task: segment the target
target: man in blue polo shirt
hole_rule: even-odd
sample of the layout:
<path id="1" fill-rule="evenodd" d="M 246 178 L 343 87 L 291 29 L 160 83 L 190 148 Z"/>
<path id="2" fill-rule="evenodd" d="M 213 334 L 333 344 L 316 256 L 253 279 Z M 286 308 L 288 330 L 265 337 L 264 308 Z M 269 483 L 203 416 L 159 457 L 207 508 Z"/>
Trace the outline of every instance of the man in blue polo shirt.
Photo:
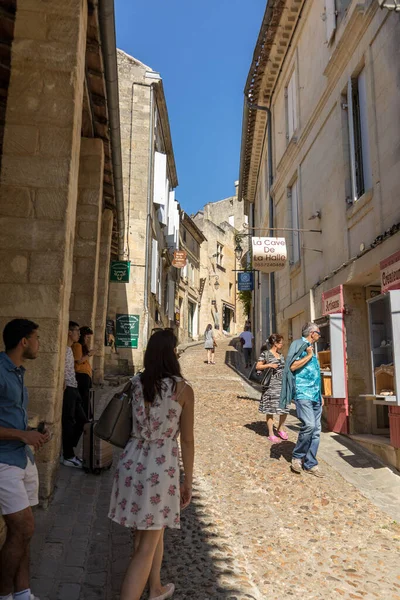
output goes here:
<path id="1" fill-rule="evenodd" d="M 30 560 L 29 551 L 30 540 L 34 531 L 34 520 L 31 506 L 38 505 L 38 474 L 30 445 L 37 450 L 49 439 L 49 434 L 27 429 L 27 416 L 28 396 L 24 381 L 25 370 L 23 363 L 27 360 L 37 358 L 39 347 L 38 325 L 26 319 L 15 319 L 6 325 L 3 332 L 5 351 L 0 353 L 0 508 L 7 527 L 7 535 L 5 543 L 0 553 L 0 600 L 36 600 L 30 590 L 29 565 Z"/>
<path id="2" fill-rule="evenodd" d="M 294 472 L 299 473 L 303 472 L 319 477 L 323 477 L 318 467 L 318 461 L 316 457 L 320 441 L 322 408 L 323 404 L 321 389 L 321 379 L 319 362 L 313 351 L 313 346 L 318 340 L 321 334 L 318 326 L 314 323 L 307 323 L 302 329 L 302 339 L 292 343 L 304 342 L 304 349 L 298 357 L 290 366 L 290 370 L 294 373 L 294 398 L 298 417 L 301 423 L 298 439 L 292 455 L 291 467 Z"/>

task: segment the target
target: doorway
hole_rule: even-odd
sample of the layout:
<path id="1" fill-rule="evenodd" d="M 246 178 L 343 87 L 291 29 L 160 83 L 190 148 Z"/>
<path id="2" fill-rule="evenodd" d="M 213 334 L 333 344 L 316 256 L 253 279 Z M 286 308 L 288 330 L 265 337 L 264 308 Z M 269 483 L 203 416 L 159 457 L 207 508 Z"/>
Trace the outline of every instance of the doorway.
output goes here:
<path id="1" fill-rule="evenodd" d="M 193 303 L 189 301 L 188 304 L 188 334 L 189 338 L 193 339 L 194 331 L 194 324 L 196 308 L 194 304 Z"/>

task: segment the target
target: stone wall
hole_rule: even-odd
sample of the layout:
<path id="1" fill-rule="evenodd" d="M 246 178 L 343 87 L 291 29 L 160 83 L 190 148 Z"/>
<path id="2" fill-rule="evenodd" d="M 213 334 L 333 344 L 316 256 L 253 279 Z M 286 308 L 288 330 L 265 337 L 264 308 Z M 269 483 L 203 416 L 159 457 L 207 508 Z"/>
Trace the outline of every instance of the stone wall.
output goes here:
<path id="1" fill-rule="evenodd" d="M 0 329 L 9 320 L 17 316 L 24 316 L 37 322 L 40 326 L 41 348 L 39 359 L 26 365 L 30 397 L 30 407 L 41 419 L 49 423 L 54 433 L 53 440 L 38 455 L 41 499 L 46 499 L 50 496 L 59 459 L 61 407 L 65 350 L 71 286 L 81 135 L 82 101 L 86 39 L 87 5 L 80 0 L 63 1 L 54 0 L 50 3 L 27 1 L 19 3 L 16 16 L 0 183 L 0 214 L 2 235 L 0 245 Z"/>

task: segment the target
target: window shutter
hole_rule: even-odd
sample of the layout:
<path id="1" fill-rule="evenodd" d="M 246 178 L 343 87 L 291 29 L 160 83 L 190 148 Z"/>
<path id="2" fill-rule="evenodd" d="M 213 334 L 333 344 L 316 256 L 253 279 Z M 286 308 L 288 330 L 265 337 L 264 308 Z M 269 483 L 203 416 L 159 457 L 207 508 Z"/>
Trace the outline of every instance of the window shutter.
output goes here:
<path id="1" fill-rule="evenodd" d="M 291 211 L 292 223 L 291 228 L 295 229 L 299 229 L 299 217 L 298 194 L 298 184 L 297 182 L 292 186 L 291 195 Z M 297 230 L 292 232 L 293 248 L 293 262 L 296 264 L 300 259 L 300 234 Z"/>
<path id="2" fill-rule="evenodd" d="M 336 0 L 325 0 L 325 13 L 326 35 L 327 43 L 330 44 L 332 40 L 334 34 L 336 30 Z"/>
<path id="3" fill-rule="evenodd" d="M 179 236 L 180 216 L 179 211 L 178 204 L 176 201 L 175 203 L 174 225 L 174 244 L 176 249 L 179 250 Z"/>
<path id="4" fill-rule="evenodd" d="M 370 151 L 368 123 L 367 108 L 367 95 L 366 72 L 364 67 L 358 77 L 358 89 L 359 101 L 360 121 L 362 152 L 362 161 L 364 184 L 365 191 L 369 190 L 372 186 Z"/>
<path id="5" fill-rule="evenodd" d="M 159 152 L 155 152 L 154 159 L 154 172 L 153 199 L 154 203 L 160 205 L 165 206 L 166 202 L 166 162 L 167 158 L 165 154 Z"/>
<path id="6" fill-rule="evenodd" d="M 297 128 L 297 102 L 296 85 L 295 72 L 293 73 L 287 87 L 287 102 L 288 124 L 288 138 L 290 142 Z"/>
<path id="7" fill-rule="evenodd" d="M 158 259 L 158 275 L 157 296 L 157 301 L 158 301 L 161 306 L 162 304 L 162 285 L 163 275 L 162 260 L 161 255 Z"/>
<path id="8" fill-rule="evenodd" d="M 175 282 L 169 278 L 168 283 L 168 316 L 169 320 L 174 320 L 175 300 Z"/>
<path id="9" fill-rule="evenodd" d="M 168 235 L 174 235 L 174 223 L 175 201 L 175 192 L 173 191 L 172 190 L 169 194 L 168 218 Z"/>
<path id="10" fill-rule="evenodd" d="M 356 166 L 355 153 L 355 146 L 354 123 L 353 91 L 353 80 L 350 78 L 348 82 L 347 102 L 348 106 L 348 115 L 349 137 L 350 159 L 351 180 L 352 190 L 352 199 L 354 203 L 357 199 L 358 195 L 357 194 Z"/>
<path id="11" fill-rule="evenodd" d="M 152 238 L 152 245 L 151 268 L 151 293 L 155 294 L 157 293 L 158 273 L 158 241 Z"/>

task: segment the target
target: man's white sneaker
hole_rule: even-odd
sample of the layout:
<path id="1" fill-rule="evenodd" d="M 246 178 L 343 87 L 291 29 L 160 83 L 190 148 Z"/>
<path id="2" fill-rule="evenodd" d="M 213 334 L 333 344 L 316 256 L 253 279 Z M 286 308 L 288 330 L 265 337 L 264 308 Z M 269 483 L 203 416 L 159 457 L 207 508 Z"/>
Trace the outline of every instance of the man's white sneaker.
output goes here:
<path id="1" fill-rule="evenodd" d="M 323 473 L 320 471 L 318 466 L 315 466 L 308 470 L 306 469 L 304 469 L 305 474 L 306 473 L 312 475 L 316 476 L 314 477 L 322 478 L 324 477 Z"/>
<path id="2" fill-rule="evenodd" d="M 63 463 L 61 463 L 65 466 L 76 468 L 82 468 L 82 461 L 76 457 L 74 457 L 70 459 L 63 459 Z"/>
<path id="3" fill-rule="evenodd" d="M 300 459 L 294 458 L 293 458 L 291 462 L 291 467 L 292 471 L 296 473 L 301 474 L 302 470 L 302 462 Z"/>

